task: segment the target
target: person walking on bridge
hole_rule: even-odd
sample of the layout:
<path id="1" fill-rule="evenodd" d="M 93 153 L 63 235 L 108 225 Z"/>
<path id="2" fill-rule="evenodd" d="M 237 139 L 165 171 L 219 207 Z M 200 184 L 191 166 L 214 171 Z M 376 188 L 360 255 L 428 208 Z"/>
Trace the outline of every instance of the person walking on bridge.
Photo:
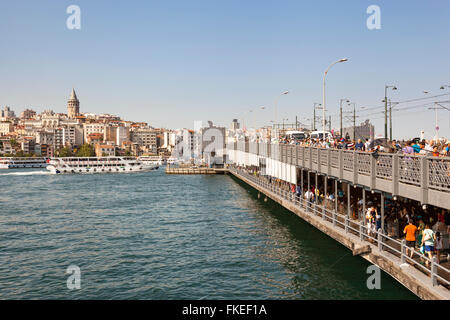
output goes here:
<path id="1" fill-rule="evenodd" d="M 423 230 L 422 244 L 424 247 L 424 251 L 428 256 L 431 261 L 432 259 L 434 250 L 434 246 L 436 237 L 435 234 L 431 228 L 429 223 L 426 223 L 425 228 L 424 232 Z M 429 262 L 427 259 L 426 261 L 426 265 L 428 268 L 429 264 Z"/>
<path id="2" fill-rule="evenodd" d="M 415 245 L 416 241 L 416 237 L 417 227 L 413 224 L 413 219 L 409 219 L 409 223 L 408 224 L 404 229 L 403 233 L 407 236 L 405 237 L 407 249 L 406 250 L 406 255 L 408 255 L 408 247 L 410 251 L 410 258 L 413 258 Z"/>

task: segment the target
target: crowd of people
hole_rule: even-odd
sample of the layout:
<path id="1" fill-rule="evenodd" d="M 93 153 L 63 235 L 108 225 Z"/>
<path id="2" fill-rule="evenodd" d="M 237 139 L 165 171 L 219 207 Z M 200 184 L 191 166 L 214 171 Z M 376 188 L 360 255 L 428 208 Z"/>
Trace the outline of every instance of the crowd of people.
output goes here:
<path id="1" fill-rule="evenodd" d="M 450 156 L 450 140 L 446 141 L 446 142 L 438 140 L 423 140 L 415 139 L 407 141 L 401 141 L 397 140 L 389 141 L 385 139 L 377 139 L 373 141 L 369 140 L 363 141 L 359 138 L 357 141 L 343 138 L 339 139 L 325 138 L 327 139 L 317 139 L 307 138 L 302 140 L 292 139 L 286 137 L 282 137 L 278 140 L 280 144 L 288 144 L 304 146 L 350 150 L 364 151 L 371 152 L 375 151 L 379 152 L 394 153 L 413 154 L 438 157 Z"/>
<path id="2" fill-rule="evenodd" d="M 308 189 L 308 185 L 305 181 L 303 186 L 299 183 L 295 184 L 284 181 L 280 179 L 268 176 L 260 177 L 280 189 L 291 193 L 293 198 L 303 198 L 311 207 L 315 204 L 320 206 L 325 205 L 328 210 L 332 211 L 337 203 L 337 213 L 347 216 L 350 204 L 350 217 L 357 222 L 364 221 L 370 241 L 374 243 L 378 233 L 382 228 L 385 234 L 400 241 L 405 238 L 408 249 L 408 254 L 412 259 L 417 251 L 431 258 L 436 255 L 437 263 L 441 263 L 442 257 L 446 257 L 445 261 L 450 263 L 450 237 L 450 211 L 432 206 L 424 207 L 419 202 L 401 197 L 395 200 L 391 197 L 386 197 L 384 203 L 384 217 L 382 221 L 381 210 L 381 202 L 378 194 L 367 194 L 365 206 L 361 194 L 353 188 L 348 202 L 345 185 L 340 185 L 336 191 L 330 185 L 325 193 L 323 182 L 317 187 L 311 183 Z M 256 176 L 260 176 L 258 170 L 250 170 Z M 427 259 L 424 264 L 429 264 Z"/>
<path id="3" fill-rule="evenodd" d="M 433 227 L 431 222 L 424 222 L 422 217 L 418 217 L 419 221 L 417 223 L 414 219 L 410 218 L 407 225 L 404 229 L 403 232 L 405 236 L 406 244 L 409 249 L 406 253 L 412 258 L 414 257 L 415 249 L 419 249 L 422 254 L 427 255 L 430 260 L 431 260 L 435 254 L 438 264 L 440 264 L 443 251 L 445 247 L 442 235 L 442 228 L 447 229 L 447 233 L 450 232 L 450 225 L 446 225 L 445 222 L 446 217 L 442 213 L 438 219 L 439 219 Z M 450 255 L 447 253 L 447 262 L 450 258 Z M 429 263 L 427 259 L 426 264 L 428 268 Z"/>

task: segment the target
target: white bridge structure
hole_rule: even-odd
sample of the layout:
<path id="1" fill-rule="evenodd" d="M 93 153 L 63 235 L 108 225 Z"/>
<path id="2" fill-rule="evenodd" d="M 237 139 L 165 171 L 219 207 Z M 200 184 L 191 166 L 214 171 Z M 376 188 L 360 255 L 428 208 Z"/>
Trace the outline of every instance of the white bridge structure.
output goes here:
<path id="1" fill-rule="evenodd" d="M 283 144 L 274 144 L 262 142 L 248 142 L 241 141 L 227 144 L 228 163 L 248 167 L 252 166 L 259 167 L 262 174 L 272 176 L 291 183 L 297 183 L 297 168 L 314 172 L 332 179 L 337 179 L 368 190 L 416 200 L 422 204 L 434 206 L 450 210 L 450 157 L 432 157 L 385 153 L 374 154 L 369 152 L 364 152 L 334 149 L 330 149 Z"/>

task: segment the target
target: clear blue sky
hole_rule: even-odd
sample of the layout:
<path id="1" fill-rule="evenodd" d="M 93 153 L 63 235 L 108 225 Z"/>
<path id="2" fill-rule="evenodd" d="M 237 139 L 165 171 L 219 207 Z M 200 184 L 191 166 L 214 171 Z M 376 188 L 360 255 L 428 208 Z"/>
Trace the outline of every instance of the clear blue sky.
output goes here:
<path id="1" fill-rule="evenodd" d="M 400 90 L 388 93 L 394 102 L 423 97 L 423 90 L 430 90 L 430 95 L 446 93 L 438 88 L 443 84 L 450 84 L 450 2 L 446 0 L 422 1 L 367 1 L 363 0 L 331 1 L 198 0 L 144 1 L 56 0 L 26 1 L 17 0 L 0 2 L 0 33 L 1 49 L 0 106 L 9 105 L 18 113 L 27 107 L 40 111 L 50 108 L 58 112 L 66 112 L 66 103 L 72 87 L 76 89 L 83 112 L 112 113 L 129 120 L 146 121 L 157 127 L 192 127 L 195 120 L 210 120 L 228 126 L 233 118 L 241 118 L 247 110 L 260 106 L 266 106 L 265 110 L 255 113 L 257 124 L 264 125 L 274 118 L 273 104 L 276 96 L 284 90 L 292 90 L 291 94 L 280 98 L 278 119 L 287 118 L 292 121 L 296 114 L 302 120 L 312 117 L 312 104 L 322 100 L 322 75 L 328 65 L 339 58 L 348 57 L 350 61 L 334 66 L 327 79 L 327 102 L 329 114 L 337 115 L 339 98 L 347 97 L 361 106 L 380 106 L 384 95 L 384 84 L 396 84 Z M 422 128 L 431 136 L 434 132 L 434 113 L 423 106 L 408 111 L 394 112 L 394 137 L 416 136 Z M 81 7 L 81 30 L 67 30 L 66 25 L 66 9 L 71 3 Z M 381 30 L 367 30 L 366 25 L 366 9 L 371 3 L 381 7 Z M 439 111 L 441 135 L 449 136 L 449 111 Z M 378 134 L 383 132 L 383 114 L 372 116 Z M 333 127 L 338 127 L 338 117 L 332 117 Z M 448 95 L 438 100 L 450 100 Z"/>

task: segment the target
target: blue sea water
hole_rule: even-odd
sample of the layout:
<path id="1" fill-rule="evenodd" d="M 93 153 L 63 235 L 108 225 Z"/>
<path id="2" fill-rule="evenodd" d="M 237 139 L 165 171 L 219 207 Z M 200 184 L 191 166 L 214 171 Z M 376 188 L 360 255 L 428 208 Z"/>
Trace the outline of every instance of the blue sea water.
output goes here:
<path id="1" fill-rule="evenodd" d="M 414 295 L 388 275 L 382 273 L 380 290 L 369 290 L 366 284 L 368 263 L 360 257 L 353 257 L 349 250 L 272 201 L 264 202 L 255 191 L 234 178 L 224 175 L 165 175 L 163 170 L 138 173 L 76 175 L 51 175 L 43 170 L 0 170 L 0 299 L 417 299 Z M 68 290 L 66 269 L 70 265 L 77 265 L 81 271 L 81 290 Z"/>

